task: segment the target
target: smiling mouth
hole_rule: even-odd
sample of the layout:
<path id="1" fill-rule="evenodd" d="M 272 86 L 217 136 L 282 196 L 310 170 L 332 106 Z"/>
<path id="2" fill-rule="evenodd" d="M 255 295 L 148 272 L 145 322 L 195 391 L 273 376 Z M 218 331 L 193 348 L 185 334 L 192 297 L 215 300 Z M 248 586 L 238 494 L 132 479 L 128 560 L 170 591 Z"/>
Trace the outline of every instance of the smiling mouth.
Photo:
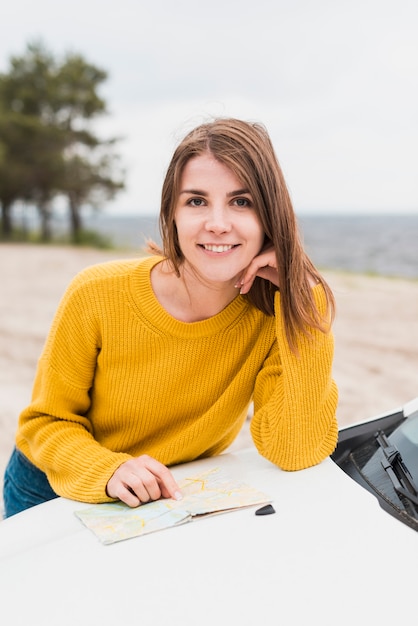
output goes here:
<path id="1" fill-rule="evenodd" d="M 211 252 L 220 253 L 226 252 L 238 246 L 236 245 L 228 244 L 201 244 L 201 248 L 202 247 L 206 250 Z"/>

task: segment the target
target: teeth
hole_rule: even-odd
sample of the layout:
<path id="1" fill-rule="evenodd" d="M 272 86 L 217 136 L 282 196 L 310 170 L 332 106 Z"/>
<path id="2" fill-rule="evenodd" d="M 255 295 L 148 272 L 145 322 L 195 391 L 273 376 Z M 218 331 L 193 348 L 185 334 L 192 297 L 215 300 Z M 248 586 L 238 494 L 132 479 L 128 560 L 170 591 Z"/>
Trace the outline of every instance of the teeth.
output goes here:
<path id="1" fill-rule="evenodd" d="M 209 251 L 218 253 L 225 252 L 233 248 L 233 246 L 231 245 L 210 245 L 204 244 L 204 248 Z"/>

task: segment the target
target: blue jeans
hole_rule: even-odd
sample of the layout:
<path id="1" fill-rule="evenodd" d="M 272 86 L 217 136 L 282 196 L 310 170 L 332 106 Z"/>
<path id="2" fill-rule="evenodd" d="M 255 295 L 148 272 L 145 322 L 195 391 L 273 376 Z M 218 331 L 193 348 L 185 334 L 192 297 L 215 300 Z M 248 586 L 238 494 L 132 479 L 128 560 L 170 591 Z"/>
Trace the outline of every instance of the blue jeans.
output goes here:
<path id="1" fill-rule="evenodd" d="M 3 491 L 4 509 L 4 517 L 6 518 L 39 504 L 58 497 L 51 487 L 47 478 L 46 474 L 33 465 L 25 455 L 16 448 L 15 448 L 12 453 L 5 471 Z"/>

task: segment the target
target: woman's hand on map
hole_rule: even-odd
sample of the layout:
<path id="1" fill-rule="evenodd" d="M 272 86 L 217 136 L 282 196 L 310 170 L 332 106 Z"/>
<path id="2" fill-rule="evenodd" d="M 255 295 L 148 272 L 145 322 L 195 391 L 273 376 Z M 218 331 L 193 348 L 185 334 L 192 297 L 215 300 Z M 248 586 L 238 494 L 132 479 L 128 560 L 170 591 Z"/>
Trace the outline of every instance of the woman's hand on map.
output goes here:
<path id="1" fill-rule="evenodd" d="M 170 470 L 157 460 L 147 455 L 141 455 L 141 456 L 131 459 L 122 464 L 115 472 L 107 483 L 106 491 L 108 496 L 120 500 L 131 507 L 136 507 L 143 503 L 156 500 L 160 498 L 172 498 L 178 500 L 182 498 L 180 490 Z"/>

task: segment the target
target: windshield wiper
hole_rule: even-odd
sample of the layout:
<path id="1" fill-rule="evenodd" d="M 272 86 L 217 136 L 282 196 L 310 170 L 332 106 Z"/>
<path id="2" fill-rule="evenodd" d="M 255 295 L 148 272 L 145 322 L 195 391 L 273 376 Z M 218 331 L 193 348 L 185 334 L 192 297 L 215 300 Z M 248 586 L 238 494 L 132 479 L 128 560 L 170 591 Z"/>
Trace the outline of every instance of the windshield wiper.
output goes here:
<path id="1" fill-rule="evenodd" d="M 376 440 L 383 452 L 384 456 L 381 462 L 383 468 L 386 472 L 391 481 L 396 492 L 403 496 L 416 505 L 418 505 L 418 489 L 414 483 L 413 478 L 404 462 L 398 449 L 387 438 L 383 431 L 378 431 L 375 435 Z"/>

